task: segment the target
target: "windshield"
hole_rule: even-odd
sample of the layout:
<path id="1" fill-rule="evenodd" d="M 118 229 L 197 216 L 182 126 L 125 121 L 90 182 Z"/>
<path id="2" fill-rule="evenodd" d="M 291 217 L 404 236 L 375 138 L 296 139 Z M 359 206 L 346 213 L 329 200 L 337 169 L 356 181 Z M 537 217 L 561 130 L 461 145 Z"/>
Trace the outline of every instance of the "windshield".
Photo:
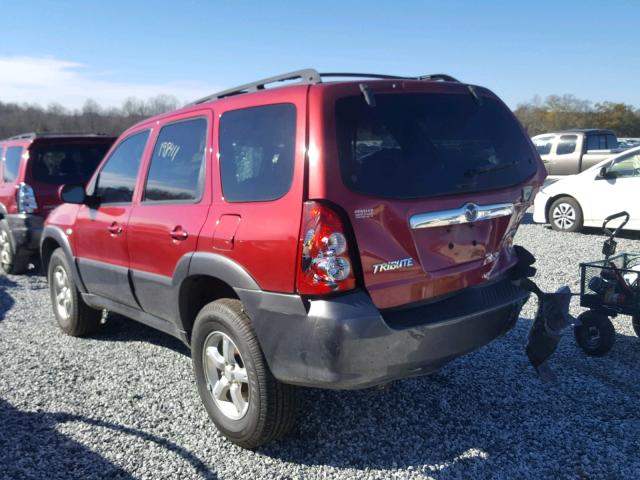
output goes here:
<path id="1" fill-rule="evenodd" d="M 83 144 L 73 143 L 63 144 L 57 143 L 55 144 L 35 146 L 30 153 L 32 178 L 37 181 L 48 184 L 83 184 L 87 182 L 109 148 L 109 143 L 99 143 Z"/>
<path id="2" fill-rule="evenodd" d="M 352 190 L 369 195 L 393 198 L 418 198 L 509 187 L 525 181 L 536 172 L 535 152 L 512 114 L 497 100 L 485 97 L 479 102 L 470 94 L 375 94 L 375 106 L 369 106 L 362 95 L 342 98 L 336 102 L 337 136 L 343 181 Z"/>

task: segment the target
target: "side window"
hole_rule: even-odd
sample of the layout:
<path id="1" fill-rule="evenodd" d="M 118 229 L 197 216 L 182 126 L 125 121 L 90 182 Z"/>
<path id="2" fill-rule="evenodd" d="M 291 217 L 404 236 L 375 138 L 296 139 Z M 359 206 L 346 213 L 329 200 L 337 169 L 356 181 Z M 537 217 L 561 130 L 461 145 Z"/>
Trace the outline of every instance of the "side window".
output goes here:
<path id="1" fill-rule="evenodd" d="M 576 149 L 577 141 L 577 135 L 561 135 L 559 141 L 556 151 L 556 155 L 564 155 L 574 153 Z"/>
<path id="2" fill-rule="evenodd" d="M 127 203 L 131 202 L 133 195 L 139 166 L 150 131 L 143 131 L 127 138 L 119 144 L 109 157 L 104 166 L 100 172 L 95 189 L 95 194 L 99 199 L 101 204 L 116 203 Z"/>
<path id="3" fill-rule="evenodd" d="M 143 202 L 167 201 L 194 202 L 201 198 L 204 184 L 206 142 L 207 138 L 207 120 L 203 118 L 183 121 L 165 126 L 161 129 L 156 142 L 151 160 L 145 188 Z"/>
<path id="4" fill-rule="evenodd" d="M 640 152 L 638 152 L 633 154 L 622 157 L 615 162 L 609 169 L 610 172 L 615 174 L 616 177 L 640 177 Z"/>
<path id="5" fill-rule="evenodd" d="M 607 149 L 615 149 L 619 148 L 619 144 L 617 139 L 615 135 L 608 134 L 606 137 L 607 145 Z"/>
<path id="6" fill-rule="evenodd" d="M 11 182 L 15 181 L 18 175 L 21 160 L 23 149 L 22 147 L 9 147 L 6 151 L 4 163 L 3 176 L 5 182 Z"/>
<path id="7" fill-rule="evenodd" d="M 552 136 L 544 136 L 546 137 L 541 137 L 533 139 L 534 145 L 539 155 L 546 155 L 550 153 L 553 145 L 553 141 L 554 137 Z"/>
<path id="8" fill-rule="evenodd" d="M 595 134 L 587 136 L 587 151 L 592 150 L 606 150 L 607 146 L 606 135 Z"/>
<path id="9" fill-rule="evenodd" d="M 223 192 L 226 201 L 235 202 L 270 201 L 281 197 L 288 192 L 292 182 L 295 150 L 296 124 L 296 107 L 291 104 L 275 104 L 227 112 L 221 116 L 219 131 L 220 166 Z"/>

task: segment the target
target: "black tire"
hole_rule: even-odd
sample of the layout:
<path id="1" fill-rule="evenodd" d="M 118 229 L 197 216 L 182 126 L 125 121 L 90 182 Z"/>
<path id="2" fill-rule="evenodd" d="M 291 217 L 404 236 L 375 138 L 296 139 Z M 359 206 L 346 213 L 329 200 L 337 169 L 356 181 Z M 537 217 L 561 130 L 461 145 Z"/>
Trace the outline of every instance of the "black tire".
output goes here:
<path id="1" fill-rule="evenodd" d="M 220 299 L 205 306 L 199 313 L 194 324 L 192 338 L 192 361 L 198 390 L 203 403 L 210 417 L 220 432 L 233 443 L 245 448 L 252 449 L 262 446 L 287 434 L 294 424 L 299 404 L 299 388 L 281 383 L 274 378 L 267 364 L 252 327 L 250 320 L 243 311 L 241 302 L 234 299 Z M 239 419 L 233 419 L 225 414 L 218 403 L 220 399 L 214 401 L 213 384 L 207 378 L 207 371 L 211 376 L 213 371 L 220 381 L 222 376 L 215 367 L 204 358 L 205 342 L 226 336 L 235 344 L 234 352 L 239 353 L 240 357 L 233 356 L 236 365 L 242 365 L 249 385 L 241 391 L 248 394 L 246 411 Z"/>
<path id="2" fill-rule="evenodd" d="M 25 252 L 17 251 L 17 249 L 7 221 L 3 219 L 0 222 L 0 267 L 5 274 L 20 274 L 25 272 L 28 268 L 30 256 L 31 256 L 29 252 Z"/>
<path id="3" fill-rule="evenodd" d="M 557 199 L 552 204 L 548 213 L 548 220 L 552 228 L 557 231 L 568 232 L 575 232 L 581 230 L 583 226 L 583 213 L 581 208 L 577 201 L 571 197 L 566 196 Z"/>
<path id="4" fill-rule="evenodd" d="M 96 331 L 100 327 L 101 311 L 92 308 L 87 305 L 82 298 L 76 286 L 65 255 L 62 249 L 58 248 L 53 253 L 49 262 L 47 275 L 53 310 L 58 324 L 62 331 L 70 336 L 79 337 L 85 336 Z M 68 315 L 63 315 L 61 307 L 59 308 L 57 296 L 62 292 L 60 281 L 56 276 L 64 272 L 68 290 Z"/>
<path id="5" fill-rule="evenodd" d="M 634 316 L 632 319 L 632 326 L 636 336 L 640 337 L 640 316 Z"/>
<path id="6" fill-rule="evenodd" d="M 580 325 L 574 326 L 574 334 L 577 343 L 587 355 L 594 356 L 602 356 L 611 350 L 615 342 L 615 331 L 612 321 L 605 315 L 592 311 L 588 311 L 581 314 L 578 318 Z"/>

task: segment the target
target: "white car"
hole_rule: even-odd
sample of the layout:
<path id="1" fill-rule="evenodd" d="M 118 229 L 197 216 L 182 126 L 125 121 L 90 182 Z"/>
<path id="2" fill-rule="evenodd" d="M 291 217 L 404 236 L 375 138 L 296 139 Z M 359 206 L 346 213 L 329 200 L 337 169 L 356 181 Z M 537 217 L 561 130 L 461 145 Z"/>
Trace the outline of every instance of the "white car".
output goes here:
<path id="1" fill-rule="evenodd" d="M 583 226 L 592 227 L 600 227 L 607 216 L 626 210 L 630 215 L 630 219 L 625 229 L 640 230 L 640 146 L 618 154 L 577 175 L 569 176 L 543 187 L 535 198 L 533 220 L 537 223 L 549 223 L 554 230 L 572 232 L 580 230 Z"/>

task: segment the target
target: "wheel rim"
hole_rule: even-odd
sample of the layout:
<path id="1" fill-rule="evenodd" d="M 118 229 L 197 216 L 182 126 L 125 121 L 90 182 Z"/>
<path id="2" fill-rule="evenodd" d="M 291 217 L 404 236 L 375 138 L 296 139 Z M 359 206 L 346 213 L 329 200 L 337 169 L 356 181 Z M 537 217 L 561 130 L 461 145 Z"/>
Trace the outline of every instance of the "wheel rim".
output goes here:
<path id="1" fill-rule="evenodd" d="M 208 391 L 221 413 L 230 419 L 235 420 L 241 419 L 247 412 L 250 400 L 249 383 L 245 364 L 239 350 L 231 338 L 222 332 L 216 331 L 209 334 L 204 343 L 203 354 L 203 362 Z"/>
<path id="2" fill-rule="evenodd" d="M 71 286 L 66 272 L 62 266 L 56 266 L 53 273 L 53 290 L 55 298 L 56 309 L 60 317 L 65 320 L 69 319 L 71 315 L 72 305 Z"/>
<path id="3" fill-rule="evenodd" d="M 0 261 L 5 269 L 11 264 L 11 246 L 9 240 L 8 235 L 6 231 L 0 231 Z"/>
<path id="4" fill-rule="evenodd" d="M 561 229 L 564 230 L 571 228 L 575 224 L 576 218 L 576 212 L 574 207 L 568 203 L 563 202 L 557 205 L 552 212 L 553 220 L 556 226 Z"/>

